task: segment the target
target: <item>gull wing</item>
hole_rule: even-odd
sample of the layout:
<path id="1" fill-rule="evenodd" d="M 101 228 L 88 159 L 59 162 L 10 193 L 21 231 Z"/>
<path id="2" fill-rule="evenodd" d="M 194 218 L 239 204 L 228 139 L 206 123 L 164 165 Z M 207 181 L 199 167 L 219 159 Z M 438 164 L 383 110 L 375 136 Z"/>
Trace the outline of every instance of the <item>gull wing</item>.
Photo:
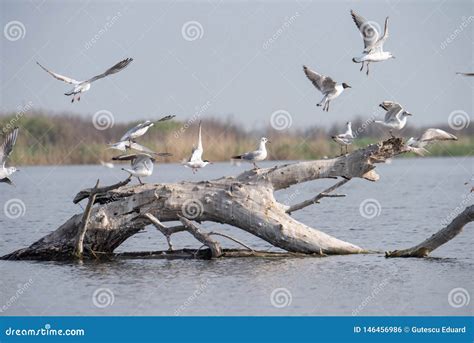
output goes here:
<path id="1" fill-rule="evenodd" d="M 466 76 L 474 76 L 474 73 L 457 72 L 456 74 Z"/>
<path id="2" fill-rule="evenodd" d="M 100 79 L 112 74 L 114 74 L 122 70 L 128 66 L 133 60 L 132 58 L 128 58 L 119 62 L 107 70 L 103 73 L 95 76 L 86 81 L 89 82 L 93 82 Z"/>
<path id="3" fill-rule="evenodd" d="M 190 158 L 188 162 L 193 162 L 202 160 L 203 149 L 202 140 L 201 126 L 201 122 L 199 123 L 198 142 L 197 147 L 193 148 L 191 157 Z"/>
<path id="4" fill-rule="evenodd" d="M 40 67 L 56 79 L 67 83 L 69 84 L 73 84 L 77 85 L 78 84 L 82 82 L 73 79 L 56 73 L 49 70 L 43 66 L 38 62 L 36 62 Z"/>
<path id="5" fill-rule="evenodd" d="M 131 135 L 135 132 L 151 124 L 151 122 L 147 121 L 142 123 L 141 123 L 130 129 L 124 134 L 120 140 L 120 141 L 124 141 L 128 140 Z"/>
<path id="6" fill-rule="evenodd" d="M 312 83 L 316 88 L 324 94 L 329 93 L 333 91 L 336 85 L 336 82 L 329 77 L 320 74 L 312 70 L 305 66 L 303 66 L 304 73 L 305 73 L 307 77 Z"/>
<path id="7" fill-rule="evenodd" d="M 374 48 L 380 51 L 380 53 L 383 49 L 383 46 L 385 42 L 389 36 L 388 29 L 388 21 L 389 17 L 386 17 L 385 22 L 384 33 L 382 37 L 375 42 Z"/>
<path id="8" fill-rule="evenodd" d="M 6 137 L 3 143 L 0 147 L 0 163 L 4 166 L 7 159 L 10 155 L 16 142 L 18 135 L 19 129 L 20 128 L 16 127 Z"/>
<path id="9" fill-rule="evenodd" d="M 352 10 L 350 12 L 354 22 L 361 33 L 363 37 L 364 43 L 364 51 L 370 51 L 374 46 L 379 39 L 379 33 L 374 25 L 369 21 Z"/>
<path id="10" fill-rule="evenodd" d="M 403 109 L 401 105 L 395 102 L 391 101 L 385 101 L 379 105 L 386 110 L 385 119 L 384 117 L 385 122 L 388 122 L 396 118 L 402 113 Z"/>
<path id="11" fill-rule="evenodd" d="M 133 142 L 130 144 L 130 148 L 135 150 L 138 151 L 147 153 L 152 154 L 154 154 L 154 151 L 146 147 L 135 142 Z"/>
<path id="12" fill-rule="evenodd" d="M 443 130 L 434 128 L 428 128 L 422 135 L 418 140 L 422 142 L 442 141 L 447 140 L 457 140 L 457 137 Z"/>

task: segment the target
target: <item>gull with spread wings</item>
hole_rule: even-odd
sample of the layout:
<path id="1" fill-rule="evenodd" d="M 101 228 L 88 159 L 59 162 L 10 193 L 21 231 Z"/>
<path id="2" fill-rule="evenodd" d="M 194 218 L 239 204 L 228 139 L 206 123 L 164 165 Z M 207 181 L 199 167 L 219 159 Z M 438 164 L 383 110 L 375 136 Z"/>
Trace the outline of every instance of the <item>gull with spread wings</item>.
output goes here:
<path id="1" fill-rule="evenodd" d="M 150 154 L 141 153 L 139 154 L 131 154 L 118 156 L 112 158 L 112 160 L 123 161 L 130 161 L 131 168 L 122 168 L 122 170 L 126 171 L 132 176 L 136 177 L 141 184 L 144 184 L 139 177 L 147 177 L 152 175 L 154 166 L 153 164 L 156 159 Z"/>
<path id="2" fill-rule="evenodd" d="M 73 96 L 71 102 L 75 102 L 74 101 L 78 93 L 77 100 L 80 101 L 80 94 L 90 89 L 91 83 L 95 81 L 103 78 L 109 75 L 114 74 L 122 70 L 128 66 L 133 60 L 132 58 L 128 58 L 119 62 L 112 67 L 107 70 L 103 73 L 95 76 L 87 80 L 82 81 L 78 81 L 69 77 L 58 74 L 49 70 L 42 65 L 38 62 L 36 62 L 40 67 L 56 79 L 70 84 L 74 85 L 74 88 L 68 92 L 63 94 L 67 96 Z"/>
<path id="3" fill-rule="evenodd" d="M 4 143 L 0 146 L 0 183 L 6 183 L 10 185 L 13 184 L 9 177 L 18 170 L 14 167 L 6 167 L 6 161 L 11 154 L 17 139 L 19 130 L 17 126 L 16 128 L 5 137 Z"/>
<path id="4" fill-rule="evenodd" d="M 405 111 L 401 105 L 395 102 L 391 101 L 383 101 L 379 106 L 383 108 L 386 112 L 385 117 L 383 121 L 374 121 L 375 123 L 380 124 L 386 127 L 390 128 L 390 133 L 392 136 L 392 129 L 400 130 L 404 128 L 407 122 L 407 117 L 413 115 L 409 112 Z"/>
<path id="5" fill-rule="evenodd" d="M 109 144 L 109 149 L 116 149 L 121 151 L 125 151 L 129 149 L 133 149 L 139 151 L 149 153 L 153 153 L 153 151 L 137 143 L 136 144 L 136 139 L 144 135 L 154 124 L 172 119 L 176 116 L 174 115 L 168 115 L 154 122 L 147 120 L 145 122 L 141 123 L 130 129 L 124 134 L 118 142 Z"/>
<path id="6" fill-rule="evenodd" d="M 199 168 L 203 168 L 209 164 L 211 164 L 211 162 L 207 160 L 202 160 L 202 155 L 204 151 L 203 148 L 202 141 L 201 126 L 201 122 L 199 123 L 198 142 L 197 147 L 194 147 L 192 151 L 192 155 L 190 157 L 187 162 L 184 163 L 184 167 L 185 166 L 192 169 L 194 175 L 195 172 L 196 173 Z"/>
<path id="7" fill-rule="evenodd" d="M 351 10 L 351 15 L 364 40 L 364 49 L 362 55 L 359 57 L 355 57 L 352 59 L 354 63 L 363 63 L 359 71 L 362 71 L 366 62 L 366 74 L 369 75 L 369 66 L 370 62 L 378 62 L 387 60 L 395 57 L 393 56 L 391 52 L 387 52 L 383 50 L 383 46 L 389 35 L 388 32 L 388 16 L 385 20 L 385 26 L 383 36 L 381 36 L 377 29 L 377 26 L 374 22 L 368 21 L 363 17 Z"/>
<path id="8" fill-rule="evenodd" d="M 417 155 L 424 156 L 429 151 L 425 147 L 437 141 L 457 140 L 457 137 L 443 130 L 435 128 L 429 128 L 419 137 L 415 138 L 411 137 L 406 144 L 409 150 L 417 154 Z"/>
<path id="9" fill-rule="evenodd" d="M 347 88 L 351 88 L 352 87 L 345 83 L 339 84 L 331 78 L 327 76 L 322 75 L 310 69 L 306 66 L 303 66 L 304 73 L 310 81 L 311 81 L 315 88 L 319 90 L 324 96 L 320 103 L 317 104 L 317 106 L 323 106 L 323 111 L 329 111 L 329 107 L 330 101 L 336 98 Z"/>

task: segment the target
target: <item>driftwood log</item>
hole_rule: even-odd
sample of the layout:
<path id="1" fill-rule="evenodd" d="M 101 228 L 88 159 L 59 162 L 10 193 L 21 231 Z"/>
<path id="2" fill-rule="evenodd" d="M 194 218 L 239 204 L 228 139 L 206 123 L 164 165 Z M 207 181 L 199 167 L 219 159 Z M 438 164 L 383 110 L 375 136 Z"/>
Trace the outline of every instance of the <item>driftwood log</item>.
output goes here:
<path id="1" fill-rule="evenodd" d="M 310 227 L 292 218 L 291 213 L 316 203 L 324 197 L 344 195 L 330 194 L 353 178 L 361 178 L 375 182 L 380 178 L 374 169 L 376 164 L 408 151 L 400 138 L 392 138 L 377 144 L 373 144 L 345 155 L 330 159 L 292 163 L 269 168 L 248 170 L 235 177 L 224 177 L 210 181 L 196 182 L 182 182 L 170 184 L 151 184 L 128 186 L 129 179 L 121 183 L 109 187 L 89 189 L 79 192 L 73 201 L 78 202 L 84 199 L 94 197 L 86 232 L 82 213 L 74 215 L 56 230 L 29 246 L 2 257 L 4 259 L 40 259 L 44 260 L 69 259 L 77 255 L 77 238 L 79 232 L 84 232 L 82 258 L 112 257 L 129 258 L 145 257 L 184 258 L 205 258 L 247 256 L 297 256 L 304 255 L 321 256 L 337 254 L 352 254 L 367 253 L 371 251 L 329 235 L 315 228 Z M 152 223 L 167 238 L 169 251 L 113 254 L 114 250 L 126 240 Z M 331 187 L 310 199 L 290 206 L 275 201 L 274 192 L 297 184 L 324 178 L 341 179 Z M 215 232 L 205 234 L 195 223 L 212 222 L 231 225 L 254 235 L 285 251 L 281 253 L 259 252 L 232 238 Z M 178 251 L 172 250 L 171 235 L 186 230 L 202 243 L 202 247 L 193 251 L 184 249 Z M 222 249 L 218 241 L 212 239 L 212 235 L 225 236 L 244 246 L 245 250 Z M 165 222 L 180 221 L 181 225 L 166 228 Z"/>

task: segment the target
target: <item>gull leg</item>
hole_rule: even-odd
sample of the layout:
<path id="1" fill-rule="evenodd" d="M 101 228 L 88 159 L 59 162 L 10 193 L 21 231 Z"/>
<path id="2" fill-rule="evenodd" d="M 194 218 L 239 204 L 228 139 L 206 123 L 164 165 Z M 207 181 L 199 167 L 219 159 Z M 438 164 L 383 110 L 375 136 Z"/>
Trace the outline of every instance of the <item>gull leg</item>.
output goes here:
<path id="1" fill-rule="evenodd" d="M 73 103 L 75 99 L 74 100 L 75 96 L 73 95 L 71 102 L 72 103 Z"/>
<path id="2" fill-rule="evenodd" d="M 80 94 L 77 99 L 77 101 L 80 101 Z"/>
<path id="3" fill-rule="evenodd" d="M 368 77 L 369 73 L 369 63 L 367 63 L 366 74 Z"/>
<path id="4" fill-rule="evenodd" d="M 145 185 L 144 184 L 141 180 L 140 177 L 137 177 L 137 178 L 141 185 Z"/>
<path id="5" fill-rule="evenodd" d="M 343 149 L 341 144 L 340 146 L 340 156 L 344 155 L 343 154 Z"/>
<path id="6" fill-rule="evenodd" d="M 346 150 L 346 156 L 348 153 L 348 146 L 347 145 L 345 146 Z"/>
<path id="7" fill-rule="evenodd" d="M 362 67 L 361 65 L 360 71 L 362 71 L 364 67 L 364 62 L 362 62 Z"/>
<path id="8" fill-rule="evenodd" d="M 254 168 L 255 169 L 259 169 L 259 168 L 255 162 L 253 162 Z"/>
<path id="9" fill-rule="evenodd" d="M 391 136 L 391 138 L 395 138 L 395 136 L 393 134 L 393 130 L 391 129 L 390 128 L 389 132 Z"/>

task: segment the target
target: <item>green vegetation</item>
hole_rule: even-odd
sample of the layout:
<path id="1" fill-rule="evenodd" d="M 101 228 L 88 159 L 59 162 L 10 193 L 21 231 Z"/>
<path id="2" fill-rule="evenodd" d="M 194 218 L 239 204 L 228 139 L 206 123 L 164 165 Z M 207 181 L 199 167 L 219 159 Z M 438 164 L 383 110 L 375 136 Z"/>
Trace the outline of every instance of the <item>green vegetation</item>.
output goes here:
<path id="1" fill-rule="evenodd" d="M 4 134 L 16 126 L 20 126 L 20 134 L 11 161 L 17 165 L 29 165 L 96 164 L 100 161 L 106 161 L 121 152 L 106 149 L 109 142 L 115 142 L 130 128 L 140 122 L 118 123 L 107 129 L 99 130 L 93 126 L 92 118 L 75 115 L 46 115 L 37 111 L 24 114 L 8 114 L 0 115 L 0 132 Z M 339 155 L 339 146 L 329 138 L 345 129 L 343 124 L 335 126 L 328 130 L 315 126 L 302 130 L 290 129 L 278 131 L 269 127 L 259 131 L 245 131 L 235 123 L 227 120 L 205 119 L 203 123 L 203 142 L 205 149 L 204 157 L 212 161 L 226 161 L 233 155 L 254 149 L 260 137 L 265 135 L 273 142 L 268 146 L 271 160 L 300 160 L 315 159 Z M 164 159 L 164 162 L 180 162 L 188 157 L 194 144 L 196 143 L 198 119 L 193 121 L 172 121 L 159 123 L 150 129 L 146 135 L 138 139 L 139 143 L 159 152 L 170 152 L 174 156 Z M 466 128 L 461 131 L 454 131 L 446 126 L 436 126 L 459 136 L 458 142 L 439 143 L 430 147 L 431 156 L 465 156 L 474 154 L 474 141 L 472 128 Z M 371 125 L 356 138 L 354 145 L 349 147 L 349 151 L 387 138 L 389 134 Z M 410 128 L 401 133 L 404 137 L 417 136 L 425 128 Z M 362 125 L 362 119 L 353 120 L 353 130 Z"/>

